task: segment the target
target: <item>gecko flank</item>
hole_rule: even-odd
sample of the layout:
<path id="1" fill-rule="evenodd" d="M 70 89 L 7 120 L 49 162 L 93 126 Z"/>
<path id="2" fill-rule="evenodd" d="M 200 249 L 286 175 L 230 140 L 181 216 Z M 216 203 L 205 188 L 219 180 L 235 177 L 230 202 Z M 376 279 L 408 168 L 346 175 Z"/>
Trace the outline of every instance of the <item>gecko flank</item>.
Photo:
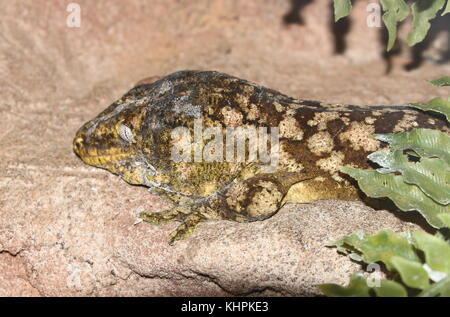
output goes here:
<path id="1" fill-rule="evenodd" d="M 246 222 L 266 219 L 274 214 L 287 202 L 310 202 L 315 200 L 332 198 L 349 200 L 358 199 L 359 191 L 348 178 L 339 172 L 339 167 L 345 165 L 362 168 L 370 168 L 366 155 L 387 146 L 369 137 L 375 133 L 402 132 L 416 127 L 438 129 L 448 133 L 449 129 L 444 121 L 429 114 L 406 107 L 363 107 L 294 99 L 276 91 L 222 73 L 211 71 L 181 71 L 152 82 L 142 82 L 79 129 L 73 143 L 74 152 L 87 164 L 102 168 L 120 176 L 129 183 L 150 186 L 153 191 L 170 199 L 176 206 L 163 212 L 141 214 L 142 220 L 158 224 L 174 220 L 182 222 L 169 238 L 170 243 L 183 238 L 192 232 L 199 223 L 209 219 L 224 219 Z M 201 160 L 195 159 L 173 160 L 173 148 L 186 141 L 189 156 L 205 150 L 226 153 L 227 141 L 215 143 L 216 147 L 210 147 L 211 141 L 221 141 L 217 133 L 192 141 L 197 122 L 201 122 L 203 131 L 212 130 L 228 137 L 233 128 L 245 128 L 249 131 L 267 131 L 268 143 L 275 144 L 270 138 L 271 130 L 277 131 L 277 164 L 273 171 L 267 172 L 267 163 L 258 156 L 253 160 Z M 250 138 L 244 144 L 244 155 L 249 158 L 251 146 L 257 141 Z M 182 137 L 172 133 L 181 127 L 190 133 Z"/>

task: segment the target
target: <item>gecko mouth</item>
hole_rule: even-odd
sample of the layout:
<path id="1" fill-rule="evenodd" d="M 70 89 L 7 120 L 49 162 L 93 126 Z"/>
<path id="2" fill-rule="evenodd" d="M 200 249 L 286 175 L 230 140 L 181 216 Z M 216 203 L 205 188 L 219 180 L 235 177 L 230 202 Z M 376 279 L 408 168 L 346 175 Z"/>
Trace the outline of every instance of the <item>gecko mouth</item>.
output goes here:
<path id="1" fill-rule="evenodd" d="M 73 150 L 86 164 L 95 166 L 99 167 L 103 167 L 106 165 L 123 161 L 127 160 L 133 153 L 122 150 L 118 148 L 111 148 L 107 150 L 100 150 L 94 147 L 85 147 L 82 137 L 76 137 L 73 142 Z"/>
<path id="2" fill-rule="evenodd" d="M 131 153 L 122 153 L 120 154 L 99 155 L 95 156 L 80 156 L 81 158 L 86 164 L 101 167 L 109 164 L 114 163 L 121 161 L 123 161 L 131 155 Z"/>

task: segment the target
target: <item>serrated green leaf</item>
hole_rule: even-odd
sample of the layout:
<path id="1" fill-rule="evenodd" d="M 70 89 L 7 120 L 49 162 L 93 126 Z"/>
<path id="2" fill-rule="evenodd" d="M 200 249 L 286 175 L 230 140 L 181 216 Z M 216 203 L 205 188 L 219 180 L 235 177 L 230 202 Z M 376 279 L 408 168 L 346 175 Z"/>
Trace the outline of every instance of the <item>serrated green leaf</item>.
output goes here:
<path id="1" fill-rule="evenodd" d="M 390 259 L 394 256 L 401 256 L 414 261 L 419 261 L 419 259 L 415 253 L 413 247 L 406 238 L 390 230 L 383 230 L 373 235 L 369 235 L 358 233 L 348 235 L 337 241 L 335 245 L 341 248 L 347 248 L 347 251 L 356 250 L 360 252 L 361 259 L 366 263 L 373 263 L 381 261 L 385 264 L 388 269 L 392 269 L 393 267 Z"/>
<path id="2" fill-rule="evenodd" d="M 429 22 L 431 19 L 435 18 L 438 12 L 445 4 L 445 0 L 418 0 L 412 4 L 413 24 L 413 30 L 408 34 L 407 41 L 410 46 L 412 46 L 422 41 L 423 41 L 431 26 Z"/>
<path id="3" fill-rule="evenodd" d="M 381 280 L 380 283 L 380 287 L 375 287 L 373 288 L 375 292 L 378 297 L 405 297 L 407 296 L 407 292 L 405 288 L 400 284 L 394 281 L 388 280 Z"/>
<path id="4" fill-rule="evenodd" d="M 448 277 L 438 282 L 433 284 L 429 287 L 423 290 L 418 296 L 421 297 L 433 297 L 437 296 L 450 297 L 450 277 Z"/>
<path id="5" fill-rule="evenodd" d="M 434 282 L 437 282 L 447 277 L 447 273 L 434 270 L 427 264 L 423 264 L 423 268 L 424 268 L 428 275 L 430 280 Z"/>
<path id="6" fill-rule="evenodd" d="M 318 285 L 318 287 L 326 296 L 333 297 L 370 297 L 370 289 L 367 284 L 367 282 L 363 275 L 359 273 L 354 273 L 351 278 L 349 285 L 345 287 L 335 284 L 326 284 Z"/>
<path id="7" fill-rule="evenodd" d="M 363 261 L 363 259 L 360 254 L 360 251 L 352 247 L 348 244 L 347 245 L 346 240 L 357 240 L 355 241 L 364 240 L 365 238 L 365 233 L 361 230 L 359 230 L 355 232 L 338 240 L 334 242 L 329 243 L 325 246 L 332 247 L 336 247 L 339 253 L 341 253 L 347 255 L 353 260 L 358 262 Z"/>
<path id="8" fill-rule="evenodd" d="M 358 181 L 359 186 L 364 193 L 370 197 L 377 198 L 387 197 L 393 201 L 397 207 L 404 211 L 409 211 L 416 210 L 424 216 L 430 225 L 434 227 L 439 228 L 444 226 L 442 222 L 436 215 L 446 213 L 450 213 L 450 205 L 445 206 L 437 203 L 432 199 L 427 196 L 415 185 L 405 183 L 402 175 L 388 174 L 382 174 L 373 170 L 361 170 L 349 167 L 344 167 L 340 169 Z"/>
<path id="9" fill-rule="evenodd" d="M 380 281 L 380 287 L 369 287 L 366 278 L 360 273 L 354 273 L 351 278 L 348 286 L 344 287 L 336 284 L 326 284 L 318 285 L 318 287 L 326 296 L 333 297 L 368 297 L 372 296 L 371 290 L 374 290 L 376 296 L 383 297 L 407 297 L 407 292 L 404 286 L 397 282 L 384 279 Z"/>
<path id="10" fill-rule="evenodd" d="M 402 0 L 381 0 L 382 7 L 385 12 L 382 17 L 382 19 L 388 31 L 388 38 L 387 51 L 391 50 L 395 42 L 397 35 L 397 23 L 403 21 L 407 16 L 409 12 L 409 8 L 407 4 Z"/>
<path id="11" fill-rule="evenodd" d="M 414 103 L 410 105 L 414 107 L 420 109 L 424 111 L 432 111 L 443 114 L 446 118 L 449 123 L 450 121 L 450 101 L 447 101 L 441 98 L 435 98 L 431 100 L 426 104 L 420 103 Z"/>
<path id="12" fill-rule="evenodd" d="M 425 261 L 431 269 L 436 271 L 443 272 L 450 274 L 450 244 L 443 240 L 439 238 L 421 231 L 413 231 L 413 237 L 417 246 L 417 248 L 423 251 L 425 255 Z"/>
<path id="13" fill-rule="evenodd" d="M 335 22 L 339 21 L 340 19 L 349 15 L 352 9 L 352 5 L 350 0 L 334 0 L 334 6 Z"/>
<path id="14" fill-rule="evenodd" d="M 421 156 L 430 157 L 438 157 L 445 160 L 446 164 L 450 164 L 450 141 L 450 136 L 438 130 L 426 129 L 414 129 L 408 132 L 382 134 L 378 134 L 373 137 L 379 140 L 389 143 L 394 150 L 404 150 L 411 149 Z"/>
<path id="15" fill-rule="evenodd" d="M 400 275 L 403 282 L 408 286 L 413 288 L 422 289 L 426 289 L 429 285 L 429 278 L 427 273 L 420 263 L 403 258 L 404 257 L 394 256 L 391 260 L 393 265 Z"/>
<path id="16" fill-rule="evenodd" d="M 432 158 L 422 157 L 418 162 L 411 162 L 406 154 L 403 153 L 403 150 L 396 150 L 392 152 L 381 151 L 372 153 L 367 157 L 384 168 L 376 170 L 381 173 L 392 172 L 400 172 L 405 182 L 409 184 L 415 184 L 429 197 L 441 204 L 446 205 L 450 203 L 450 166 L 439 158 Z"/>
<path id="17" fill-rule="evenodd" d="M 438 214 L 437 216 L 443 223 L 447 228 L 450 228 L 450 214 Z"/>
<path id="18" fill-rule="evenodd" d="M 327 246 L 334 246 L 338 248 L 342 246 L 347 242 L 345 241 L 366 241 L 366 235 L 364 231 L 363 230 L 359 230 L 357 231 L 352 233 L 334 242 L 328 243 Z M 344 253 L 348 253 L 348 248 L 344 248 L 343 251 Z"/>
<path id="19" fill-rule="evenodd" d="M 434 80 L 430 80 L 429 82 L 435 86 L 440 86 L 438 87 L 446 86 L 450 86 L 450 76 L 446 76 L 448 77 L 444 77 Z M 447 6 L 450 6 L 450 1 L 449 1 Z"/>

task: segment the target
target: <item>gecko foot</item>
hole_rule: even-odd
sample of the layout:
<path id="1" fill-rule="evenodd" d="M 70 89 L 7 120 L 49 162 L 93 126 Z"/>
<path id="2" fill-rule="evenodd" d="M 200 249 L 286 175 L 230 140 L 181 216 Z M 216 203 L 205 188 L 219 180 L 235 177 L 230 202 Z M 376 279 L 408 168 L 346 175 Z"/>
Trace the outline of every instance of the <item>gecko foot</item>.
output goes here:
<path id="1" fill-rule="evenodd" d="M 149 213 L 141 213 L 140 218 L 147 222 L 157 225 L 165 224 L 174 221 L 180 221 L 183 223 L 178 226 L 176 230 L 172 232 L 169 236 L 169 244 L 172 245 L 177 241 L 183 239 L 188 236 L 194 231 L 198 224 L 206 220 L 197 209 L 202 205 L 201 203 L 193 204 L 176 206 L 167 210 L 161 212 Z"/>
<path id="2" fill-rule="evenodd" d="M 141 219 L 147 222 L 151 223 L 155 225 L 160 225 L 172 222 L 173 221 L 178 221 L 182 220 L 187 217 L 187 215 L 183 213 L 180 212 L 177 207 L 173 207 L 175 208 L 168 209 L 160 212 L 148 213 L 141 213 L 139 216 Z"/>
<path id="3" fill-rule="evenodd" d="M 177 241 L 185 238 L 192 234 L 192 233 L 200 223 L 206 220 L 207 219 L 197 213 L 193 213 L 187 217 L 186 218 L 181 225 L 178 226 L 176 230 L 172 232 L 169 236 L 169 244 L 172 245 Z"/>

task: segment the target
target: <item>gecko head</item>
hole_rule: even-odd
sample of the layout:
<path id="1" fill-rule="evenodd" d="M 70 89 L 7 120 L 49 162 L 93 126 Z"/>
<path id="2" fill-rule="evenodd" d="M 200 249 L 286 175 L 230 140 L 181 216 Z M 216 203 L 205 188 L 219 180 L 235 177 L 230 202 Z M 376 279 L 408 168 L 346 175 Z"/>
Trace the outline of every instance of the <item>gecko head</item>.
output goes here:
<path id="1" fill-rule="evenodd" d="M 127 182 L 135 184 L 142 184 L 142 153 L 139 151 L 142 138 L 138 132 L 141 131 L 143 112 L 143 108 L 133 106 L 129 107 L 124 106 L 126 102 L 122 103 L 114 103 L 95 118 L 84 124 L 78 131 L 73 141 L 73 150 L 86 164 L 106 169 L 115 174 L 122 176 Z"/>
<path id="2" fill-rule="evenodd" d="M 173 150 L 179 148 L 184 142 L 190 138 L 194 128 L 194 119 L 202 117 L 202 97 L 195 93 L 211 81 L 198 80 L 198 71 L 180 71 L 156 81 L 152 78 L 141 83 L 111 105 L 96 117 L 85 124 L 79 129 L 73 141 L 73 151 L 87 164 L 102 168 L 120 176 L 129 183 L 168 188 L 184 193 L 183 187 L 196 171 L 191 162 L 173 160 Z M 173 136 L 173 132 L 181 130 L 190 130 L 189 138 L 184 138 L 185 134 Z M 188 149 L 191 142 L 186 141 Z M 181 152 L 186 153 L 184 147 Z"/>

